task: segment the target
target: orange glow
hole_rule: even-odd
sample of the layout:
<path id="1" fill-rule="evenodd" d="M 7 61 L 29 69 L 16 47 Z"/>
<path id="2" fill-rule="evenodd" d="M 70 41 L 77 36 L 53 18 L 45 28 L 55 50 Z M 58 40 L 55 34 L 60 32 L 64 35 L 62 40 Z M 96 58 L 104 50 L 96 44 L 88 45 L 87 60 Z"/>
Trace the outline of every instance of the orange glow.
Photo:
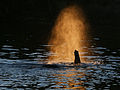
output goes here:
<path id="1" fill-rule="evenodd" d="M 88 24 L 85 19 L 85 17 L 83 13 L 82 9 L 75 5 L 71 5 L 73 6 L 68 6 L 68 7 L 63 9 L 60 13 L 55 23 L 55 26 L 53 27 L 51 37 L 48 43 L 49 45 L 53 45 L 50 49 L 50 51 L 56 54 L 56 56 L 50 56 L 48 59 L 50 60 L 49 64 L 51 61 L 51 60 L 56 62 L 73 62 L 74 60 L 74 51 L 75 49 L 79 51 L 80 52 L 83 52 L 82 47 L 88 45 L 87 41 L 86 43 L 87 38 Z M 80 54 L 79 52 L 80 55 L 81 57 L 82 55 Z M 84 61 L 83 59 L 80 60 Z"/>
<path id="2" fill-rule="evenodd" d="M 60 71 L 59 74 L 54 74 L 54 76 L 58 78 L 58 81 L 55 81 L 56 84 L 63 87 L 65 89 L 76 89 L 85 90 L 86 87 L 82 85 L 84 84 L 82 83 L 88 82 L 85 80 L 80 80 L 80 78 L 84 78 L 86 74 L 83 72 L 78 71 L 75 69 L 68 69 L 70 70 Z M 55 88 L 57 88 L 56 86 Z"/>

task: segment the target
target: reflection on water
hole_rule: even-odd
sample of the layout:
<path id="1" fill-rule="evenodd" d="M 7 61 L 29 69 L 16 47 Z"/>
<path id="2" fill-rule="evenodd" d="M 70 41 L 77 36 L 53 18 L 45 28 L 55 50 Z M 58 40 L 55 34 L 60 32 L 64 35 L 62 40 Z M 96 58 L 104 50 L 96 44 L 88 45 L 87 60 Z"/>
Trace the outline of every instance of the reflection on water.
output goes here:
<path id="1" fill-rule="evenodd" d="M 87 82 L 87 79 L 86 81 L 82 81 L 82 78 L 83 80 L 85 76 L 86 76 L 84 72 L 81 70 L 77 70 L 74 68 L 70 69 L 68 69 L 63 71 L 59 71 L 59 73 L 54 75 L 54 76 L 59 78 L 58 79 L 55 83 L 56 83 L 57 87 L 54 88 L 56 88 L 63 87 L 61 88 L 68 89 L 83 89 L 83 90 L 86 88 L 83 86 L 83 82 Z"/>
<path id="2" fill-rule="evenodd" d="M 15 45 L 9 44 L 2 44 L 0 50 L 0 89 L 5 89 L 9 90 L 14 89 L 22 89 L 20 90 L 29 89 L 47 89 L 45 90 L 54 89 L 79 89 L 84 90 L 89 89 L 87 90 L 100 89 L 106 89 L 117 90 L 120 86 L 120 62 L 119 49 L 115 50 L 114 51 L 108 48 L 99 46 L 92 46 L 88 48 L 94 52 L 94 54 L 90 54 L 85 51 L 80 53 L 83 54 L 82 58 L 84 58 L 88 63 L 83 63 L 77 66 L 72 65 L 74 64 L 68 63 L 56 63 L 55 65 L 47 66 L 46 63 L 48 62 L 47 59 L 50 55 L 54 55 L 53 53 L 48 51 L 49 50 L 45 49 L 52 46 L 44 45 L 39 45 L 39 44 L 34 47 L 19 47 Z M 96 39 L 94 40 L 100 40 L 98 39 L 94 38 Z M 86 48 L 88 47 L 83 47 Z"/>
<path id="3" fill-rule="evenodd" d="M 93 89 L 109 89 L 115 87 L 119 87 L 120 82 L 119 78 L 120 80 L 120 77 L 118 73 L 119 73 L 119 71 L 115 71 L 115 66 L 114 68 L 109 64 L 107 65 L 89 65 L 85 68 L 79 67 L 81 68 L 76 68 L 68 69 L 63 71 L 59 71 L 58 73 L 53 76 L 58 77 L 56 81 L 55 82 L 56 84 L 54 88 L 59 88 L 61 87 L 65 89 L 80 89 L 84 90 L 88 89 L 92 90 Z"/>

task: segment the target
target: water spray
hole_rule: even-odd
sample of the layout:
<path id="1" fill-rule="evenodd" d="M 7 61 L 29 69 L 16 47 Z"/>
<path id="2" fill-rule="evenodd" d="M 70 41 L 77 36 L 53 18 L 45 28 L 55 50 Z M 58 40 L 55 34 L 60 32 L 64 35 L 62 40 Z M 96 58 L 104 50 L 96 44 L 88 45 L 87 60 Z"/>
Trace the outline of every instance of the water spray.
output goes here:
<path id="1" fill-rule="evenodd" d="M 63 9 L 58 16 L 58 17 L 52 30 L 50 39 L 48 43 L 49 45 L 53 45 L 54 46 L 50 47 L 50 51 L 56 54 L 53 56 L 51 56 L 47 59 L 49 59 L 49 62 L 54 61 L 55 63 L 58 62 L 73 62 L 74 58 L 74 56 L 75 54 L 75 63 L 79 63 L 85 60 L 80 58 L 82 57 L 81 51 L 82 52 L 83 52 L 82 48 L 88 44 L 87 39 L 87 34 L 86 36 L 88 29 L 88 23 L 86 21 L 84 14 L 82 10 L 79 6 L 75 5 L 70 5 L 72 6 L 69 6 Z M 73 53 L 75 49 L 75 53 L 73 54 Z M 77 52 L 79 51 L 80 53 Z"/>

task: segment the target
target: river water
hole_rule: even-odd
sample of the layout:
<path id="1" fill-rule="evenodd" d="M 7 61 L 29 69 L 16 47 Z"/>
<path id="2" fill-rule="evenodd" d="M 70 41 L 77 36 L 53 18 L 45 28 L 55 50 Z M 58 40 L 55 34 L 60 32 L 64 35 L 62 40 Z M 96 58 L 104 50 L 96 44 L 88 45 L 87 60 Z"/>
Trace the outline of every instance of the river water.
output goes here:
<path id="1" fill-rule="evenodd" d="M 51 52 L 46 49 L 49 47 L 51 47 L 51 45 L 45 45 L 37 44 L 30 47 L 24 46 L 19 46 L 15 44 L 9 43 L 7 43 L 10 40 L 6 40 L 6 43 L 1 43 L 0 52 L 0 89 L 3 90 L 49 90 L 54 89 L 52 90 L 61 89 L 67 89 L 72 90 L 70 89 L 87 90 L 96 90 L 94 89 L 103 90 L 110 90 L 108 89 L 114 90 L 118 90 L 119 87 L 120 89 L 120 57 L 119 55 L 120 49 L 112 50 L 103 46 L 95 45 L 88 48 L 93 51 L 96 54 L 92 55 L 86 55 L 81 58 L 86 58 L 87 61 L 94 61 L 90 63 L 82 63 L 79 65 L 75 66 L 71 63 L 64 63 L 47 64 L 48 60 L 47 57 L 53 54 Z M 96 42 L 100 40 L 100 38 L 93 38 Z M 81 52 L 84 53 L 88 53 L 86 52 Z"/>

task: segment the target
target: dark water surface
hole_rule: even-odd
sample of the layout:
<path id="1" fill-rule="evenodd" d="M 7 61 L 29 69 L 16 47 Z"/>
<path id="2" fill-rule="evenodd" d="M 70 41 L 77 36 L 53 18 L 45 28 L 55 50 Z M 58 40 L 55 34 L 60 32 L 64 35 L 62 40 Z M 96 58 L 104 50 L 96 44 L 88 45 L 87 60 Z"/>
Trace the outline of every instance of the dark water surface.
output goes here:
<path id="1" fill-rule="evenodd" d="M 120 90 L 120 0 L 0 0 L 0 26 L 1 24 L 0 31 L 0 90 L 49 90 L 54 89 L 52 90 L 60 89 L 58 90 L 66 89 L 71 90 L 69 89 L 88 90 Z M 46 45 L 49 39 L 50 33 L 51 31 L 57 16 L 62 9 L 70 4 L 75 3 L 81 6 L 91 27 L 90 33 L 92 33 L 91 37 L 94 43 L 91 43 L 91 47 L 85 47 L 92 51 L 94 54 L 86 52 L 80 52 L 85 55 L 81 58 L 86 58 L 86 62 L 76 66 L 70 63 L 59 63 L 48 65 L 45 64 L 49 61 L 47 57 L 54 54 L 46 49 L 51 46 Z"/>
<path id="2" fill-rule="evenodd" d="M 47 48 L 51 46 L 38 44 L 29 46 L 20 46 L 16 44 L 7 43 L 9 39 L 6 43 L 2 43 L 1 45 L 0 52 L 0 89 L 6 90 L 14 90 L 12 89 L 19 90 L 27 90 L 36 89 L 34 90 L 44 89 L 48 90 L 51 89 L 71 89 L 92 90 L 96 89 L 103 90 L 101 89 L 107 90 L 111 89 L 112 90 L 118 90 L 120 87 L 120 57 L 119 55 L 120 49 L 115 49 L 115 50 L 101 46 L 94 45 L 88 48 L 93 51 L 96 54 L 92 55 L 84 55 L 83 58 L 86 58 L 87 61 L 92 61 L 95 63 L 81 63 L 80 65 L 76 66 L 70 63 L 58 63 L 50 65 L 46 65 L 47 61 L 48 63 L 47 57 L 53 54 L 46 49 Z M 101 39 L 99 38 L 92 38 L 97 42 Z M 81 52 L 84 53 L 88 53 L 86 52 Z M 14 39 L 13 42 L 15 42 Z"/>

